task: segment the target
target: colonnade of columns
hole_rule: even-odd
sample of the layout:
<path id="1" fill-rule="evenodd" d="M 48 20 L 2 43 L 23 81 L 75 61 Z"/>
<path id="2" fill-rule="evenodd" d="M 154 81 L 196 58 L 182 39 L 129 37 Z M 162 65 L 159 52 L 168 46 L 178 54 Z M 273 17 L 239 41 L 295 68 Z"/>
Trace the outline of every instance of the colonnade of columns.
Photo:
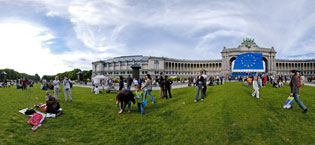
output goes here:
<path id="1" fill-rule="evenodd" d="M 277 62 L 276 64 L 276 68 L 277 72 L 286 72 L 291 70 L 294 69 L 298 68 L 302 70 L 302 72 L 303 72 L 308 75 L 312 75 L 315 74 L 315 62 Z"/>
<path id="2" fill-rule="evenodd" d="M 206 69 L 208 71 L 220 71 L 221 69 L 221 62 L 195 62 L 190 63 L 186 62 L 165 62 L 165 69 L 169 70 L 170 71 L 198 71 L 202 69 Z"/>

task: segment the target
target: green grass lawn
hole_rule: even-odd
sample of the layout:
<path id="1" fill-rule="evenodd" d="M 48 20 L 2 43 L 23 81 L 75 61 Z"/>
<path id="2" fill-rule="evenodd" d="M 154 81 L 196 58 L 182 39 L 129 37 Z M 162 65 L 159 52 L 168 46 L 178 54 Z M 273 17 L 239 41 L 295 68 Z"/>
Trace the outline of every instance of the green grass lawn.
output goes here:
<path id="1" fill-rule="evenodd" d="M 227 83 L 221 86 L 208 87 L 206 99 L 202 102 L 195 103 L 193 102 L 196 92 L 196 87 L 176 89 L 172 90 L 173 98 L 168 100 L 159 98 L 159 91 L 153 91 L 153 95 L 156 99 L 158 103 L 154 104 L 149 103 L 145 108 L 145 115 L 143 116 L 136 112 L 136 105 L 131 104 L 133 112 L 118 115 L 119 108 L 115 104 L 115 94 L 102 94 L 98 95 L 92 94 L 88 88 L 74 87 L 72 91 L 74 102 L 64 102 L 63 92 L 60 93 L 60 104 L 64 111 L 63 115 L 54 119 L 49 118 L 43 122 L 42 127 L 35 132 L 30 129 L 33 127 L 25 122 L 30 118 L 19 113 L 19 109 L 30 107 L 39 102 L 45 102 L 45 91 L 39 90 L 39 85 L 25 91 L 14 89 L 16 88 L 0 88 L 0 144 L 67 144 L 71 145 L 86 144 L 169 144 L 254 144 L 304 144 L 306 145 L 315 144 L 315 115 L 314 111 L 315 105 L 315 87 L 306 87 L 300 90 L 300 98 L 309 109 L 308 114 L 301 114 L 302 111 L 295 102 L 294 108 L 289 110 L 282 109 L 282 105 L 286 100 L 289 94 L 289 87 L 275 89 L 270 87 L 262 88 L 260 92 L 262 98 L 258 99 L 251 97 L 252 88 L 245 87 L 240 83 Z"/>

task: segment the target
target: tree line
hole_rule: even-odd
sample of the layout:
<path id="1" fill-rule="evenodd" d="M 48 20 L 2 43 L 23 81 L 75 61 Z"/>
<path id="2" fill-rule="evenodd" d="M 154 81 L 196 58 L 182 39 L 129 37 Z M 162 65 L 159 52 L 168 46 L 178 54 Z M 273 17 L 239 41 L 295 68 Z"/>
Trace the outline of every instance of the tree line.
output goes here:
<path id="1" fill-rule="evenodd" d="M 40 80 L 40 76 L 38 74 L 32 75 L 31 75 L 24 73 L 20 73 L 14 70 L 15 69 L 11 69 L 5 68 L 7 69 L 0 69 L 0 73 L 4 71 L 5 73 L 6 71 L 6 79 L 10 80 L 14 80 L 22 78 L 27 78 L 33 80 L 38 81 Z"/>
<path id="2" fill-rule="evenodd" d="M 59 73 L 55 75 L 43 75 L 43 76 L 41 79 L 40 76 L 38 74 L 32 75 L 31 75 L 24 73 L 20 73 L 14 70 L 15 69 L 11 69 L 5 68 L 7 69 L 0 69 L 0 73 L 4 71 L 5 73 L 6 71 L 6 79 L 10 80 L 14 80 L 22 78 L 26 78 L 31 80 L 38 81 L 42 79 L 45 79 L 49 81 L 50 80 L 54 80 L 55 78 L 55 76 L 59 76 L 60 79 L 63 79 L 64 76 L 66 76 L 72 80 L 77 80 L 77 73 L 81 71 L 82 72 L 81 79 L 79 80 L 84 81 L 90 81 L 92 73 L 92 70 L 83 70 L 83 71 L 79 69 L 75 69 L 71 71 L 67 71 L 62 73 Z M 1 79 L 2 81 L 2 77 L 1 75 Z"/>
<path id="3" fill-rule="evenodd" d="M 55 78 L 55 76 L 57 76 L 61 79 L 63 79 L 64 76 L 66 76 L 72 80 L 77 80 L 77 73 L 81 71 L 82 73 L 81 77 L 80 75 L 80 80 L 82 81 L 86 81 L 86 82 L 90 81 L 92 73 L 92 70 L 83 70 L 83 71 L 80 69 L 75 69 L 71 71 L 62 72 L 64 73 L 59 73 L 55 75 L 43 75 L 42 79 L 45 79 L 49 81 L 50 80 L 54 80 Z"/>

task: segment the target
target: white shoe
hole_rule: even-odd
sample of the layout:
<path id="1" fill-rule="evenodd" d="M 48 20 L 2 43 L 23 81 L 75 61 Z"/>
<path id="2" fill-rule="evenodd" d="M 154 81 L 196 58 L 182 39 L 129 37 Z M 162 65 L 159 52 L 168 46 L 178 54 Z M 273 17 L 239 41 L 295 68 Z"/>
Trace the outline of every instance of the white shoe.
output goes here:
<path id="1" fill-rule="evenodd" d="M 201 99 L 202 102 L 204 99 Z"/>
<path id="2" fill-rule="evenodd" d="M 197 100 L 194 100 L 194 102 L 197 102 Z"/>

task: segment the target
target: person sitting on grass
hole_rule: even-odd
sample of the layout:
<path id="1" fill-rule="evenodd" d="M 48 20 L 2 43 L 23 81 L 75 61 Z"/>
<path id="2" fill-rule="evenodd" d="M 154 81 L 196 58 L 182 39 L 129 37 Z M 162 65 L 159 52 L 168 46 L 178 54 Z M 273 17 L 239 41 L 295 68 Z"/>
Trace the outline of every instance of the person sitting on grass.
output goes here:
<path id="1" fill-rule="evenodd" d="M 284 87 L 284 82 L 283 84 L 282 80 L 279 80 L 279 86 L 280 88 Z"/>
<path id="2" fill-rule="evenodd" d="M 58 113 L 59 115 L 58 111 L 60 108 L 60 106 L 59 102 L 55 97 L 51 96 L 51 94 L 48 90 L 46 93 L 46 104 L 47 108 L 46 109 L 46 113 L 58 114 L 56 115 L 59 116 Z"/>
<path id="3" fill-rule="evenodd" d="M 276 82 L 273 82 L 273 86 L 274 88 L 278 88 L 278 86 Z"/>
<path id="4" fill-rule="evenodd" d="M 131 112 L 131 103 L 132 101 L 134 105 L 135 104 L 135 100 L 134 95 L 131 91 L 124 88 L 122 90 L 117 93 L 116 98 L 116 104 L 117 106 L 120 102 L 120 111 L 118 113 L 120 114 L 124 112 L 126 105 L 127 103 L 128 105 L 128 112 Z"/>
<path id="5" fill-rule="evenodd" d="M 144 95 L 142 91 L 141 90 L 141 86 L 138 84 L 136 87 L 136 94 L 135 98 L 136 98 L 138 110 L 136 111 L 141 113 L 141 115 L 144 115 L 144 106 L 143 102 L 145 98 L 144 99 Z"/>
<path id="6" fill-rule="evenodd" d="M 100 94 L 100 91 L 97 85 L 94 90 L 95 92 L 95 94 Z"/>

